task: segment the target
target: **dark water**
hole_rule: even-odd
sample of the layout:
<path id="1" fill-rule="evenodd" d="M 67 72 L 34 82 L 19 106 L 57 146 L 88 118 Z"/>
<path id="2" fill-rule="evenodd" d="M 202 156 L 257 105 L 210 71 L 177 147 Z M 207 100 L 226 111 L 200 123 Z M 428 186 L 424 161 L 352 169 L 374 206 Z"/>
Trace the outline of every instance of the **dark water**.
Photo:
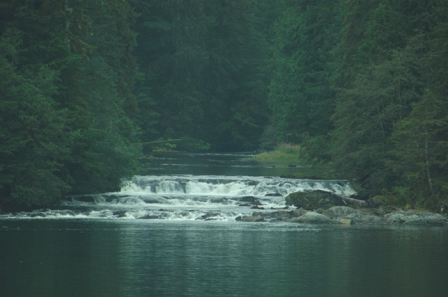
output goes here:
<path id="1" fill-rule="evenodd" d="M 105 221 L 73 221 L 55 220 L 25 221 L 1 221 L 0 236 L 0 293 L 2 297 L 19 296 L 264 296 L 448 296 L 448 230 L 444 228 L 356 227 L 316 227 L 293 224 L 208 222 Z"/>
<path id="2" fill-rule="evenodd" d="M 84 202 L 83 208 L 91 210 L 65 216 L 47 209 L 47 216 L 14 215 L 0 217 L 0 296 L 44 296 L 48 297 L 75 296 L 332 296 L 448 296 L 448 228 L 425 228 L 394 226 L 315 226 L 274 222 L 268 223 L 238 223 L 233 219 L 238 213 L 251 211 L 249 207 L 242 207 L 232 203 L 238 199 L 238 191 L 244 191 L 258 180 L 263 180 L 257 185 L 259 192 L 291 189 L 291 183 L 285 180 L 240 177 L 232 170 L 246 164 L 241 175 L 262 175 L 257 169 L 257 164 L 250 165 L 244 155 L 228 156 L 213 155 L 208 162 L 196 154 L 197 161 L 182 157 L 171 158 L 176 162 L 168 163 L 166 157 L 160 157 L 155 164 L 148 164 L 146 170 L 162 171 L 156 179 L 164 179 L 164 186 L 153 186 L 165 194 L 141 193 L 145 188 L 134 183 L 129 191 L 108 196 L 123 196 L 120 201 L 104 201 L 95 204 Z M 195 175 L 188 177 L 188 185 L 193 189 L 183 192 L 173 187 L 173 175 L 185 174 L 192 170 L 190 174 L 208 175 L 203 179 L 195 179 Z M 218 201 L 232 189 L 233 200 L 217 203 L 196 191 L 201 187 Z M 229 179 L 237 182 L 214 185 L 206 183 L 215 180 L 211 174 L 230 175 Z M 256 196 L 266 205 L 281 202 L 282 196 L 271 197 Z M 210 221 L 196 219 L 209 211 L 218 209 L 220 214 Z M 165 202 L 164 210 L 148 202 L 158 197 Z M 306 181 L 296 187 L 322 186 L 322 183 Z M 280 168 L 260 168 L 268 175 Z M 127 216 L 114 216 L 117 209 Z M 160 216 L 147 216 L 158 210 Z M 275 182 L 275 187 L 263 185 Z M 215 161 L 216 166 L 205 166 Z M 148 203 L 136 203 L 139 199 Z"/>
<path id="3" fill-rule="evenodd" d="M 187 153 L 183 154 L 166 152 L 155 153 L 152 160 L 143 163 L 139 174 L 144 175 L 190 174 L 199 175 L 256 176 L 272 176 L 289 175 L 299 173 L 310 175 L 320 172 L 323 168 L 317 167 L 311 168 L 303 162 L 267 164 L 261 164 L 251 160 L 253 153 L 224 154 L 206 153 L 197 154 L 191 153 Z"/>

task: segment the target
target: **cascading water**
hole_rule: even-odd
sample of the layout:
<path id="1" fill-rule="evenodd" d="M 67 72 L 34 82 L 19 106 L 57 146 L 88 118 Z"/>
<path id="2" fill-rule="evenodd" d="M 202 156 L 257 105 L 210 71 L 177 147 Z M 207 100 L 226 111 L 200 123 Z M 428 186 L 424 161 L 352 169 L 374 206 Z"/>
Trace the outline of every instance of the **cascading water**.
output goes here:
<path id="1" fill-rule="evenodd" d="M 40 210 L 32 212 L 8 215 L 15 218 L 97 218 L 120 219 L 194 220 L 234 220 L 240 216 L 250 215 L 254 210 L 265 212 L 285 208 L 285 197 L 290 193 L 303 191 L 324 190 L 347 196 L 355 193 L 348 181 L 338 180 L 333 181 L 313 180 L 302 180 L 272 177 L 228 176 L 213 176 L 175 175 L 173 176 L 136 176 L 131 180 L 125 183 L 120 192 L 68 197 L 58 209 L 48 210 Z"/>

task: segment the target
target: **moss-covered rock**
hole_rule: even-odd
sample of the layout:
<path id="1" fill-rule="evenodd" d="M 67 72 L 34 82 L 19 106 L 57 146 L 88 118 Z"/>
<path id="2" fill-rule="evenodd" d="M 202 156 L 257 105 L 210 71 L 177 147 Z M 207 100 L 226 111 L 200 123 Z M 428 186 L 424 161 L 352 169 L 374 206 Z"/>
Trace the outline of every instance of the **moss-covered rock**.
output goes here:
<path id="1" fill-rule="evenodd" d="M 338 197 L 334 196 L 331 192 L 315 191 L 308 192 L 298 192 L 289 194 L 286 198 L 286 205 L 293 205 L 298 208 L 302 208 L 308 210 L 315 210 L 320 208 L 327 209 L 333 206 L 340 206 L 344 205 L 342 201 Z"/>

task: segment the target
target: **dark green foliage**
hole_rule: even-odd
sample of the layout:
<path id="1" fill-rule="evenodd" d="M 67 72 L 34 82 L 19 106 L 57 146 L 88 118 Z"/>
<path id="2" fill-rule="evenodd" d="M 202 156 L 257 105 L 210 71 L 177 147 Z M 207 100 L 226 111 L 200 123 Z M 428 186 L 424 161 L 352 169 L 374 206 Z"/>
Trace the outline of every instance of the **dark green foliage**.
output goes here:
<path id="1" fill-rule="evenodd" d="M 27 71 L 26 74 L 21 75 L 13 62 L 19 59 L 18 55 L 21 50 L 22 37 L 19 31 L 14 29 L 6 29 L 0 39 L 0 160 L 0 204 L 19 204 L 27 206 L 32 206 L 54 202 L 69 188 L 65 182 L 62 173 L 63 161 L 66 157 L 69 150 L 65 110 L 58 110 L 54 101 L 51 97 L 56 91 L 55 84 L 59 76 L 58 72 L 42 65 L 40 69 Z"/>
<path id="2" fill-rule="evenodd" d="M 0 133 L 1 206 L 12 207 L 38 207 L 57 202 L 66 193 L 80 193 L 117 190 L 122 178 L 133 174 L 139 150 L 133 143 L 137 142 L 135 127 L 131 119 L 137 111 L 136 100 L 133 94 L 133 86 L 137 73 L 131 54 L 135 35 L 130 29 L 133 14 L 126 2 L 120 1 L 68 1 L 24 1 L 2 1 L 0 6 L 11 14 L 0 21 L 1 46 L 0 69 L 1 82 L 0 91 L 1 126 Z"/>
<path id="3" fill-rule="evenodd" d="M 391 204 L 416 206 L 442 210 L 447 204 L 447 161 L 448 151 L 446 135 L 447 127 L 447 56 L 447 21 L 448 5 L 446 1 L 370 0 L 336 1 L 291 1 L 283 17 L 276 25 L 277 45 L 274 56 L 276 71 L 270 86 L 270 104 L 274 114 L 270 135 L 274 132 L 278 140 L 299 143 L 303 148 L 302 156 L 307 156 L 310 160 L 327 162 L 344 175 L 353 178 L 362 191 L 370 196 L 381 195 L 384 201 Z M 334 28 L 341 28 L 339 34 Z"/>
<path id="4" fill-rule="evenodd" d="M 425 14 L 430 8 L 425 1 L 377 1 L 369 3 L 368 9 L 364 7 L 365 3 L 348 7 L 345 12 L 347 24 L 342 33 L 342 38 L 335 53 L 352 52 L 351 56 L 340 56 L 334 64 L 336 69 L 334 79 L 337 95 L 337 108 L 332 118 L 336 126 L 332 134 L 333 142 L 332 155 L 333 165 L 353 178 L 372 196 L 404 184 L 402 172 L 393 159 L 404 152 L 395 139 L 399 128 L 406 121 L 413 110 L 413 105 L 421 101 L 428 81 L 426 64 L 424 57 L 430 49 L 427 44 L 428 23 Z M 361 8 L 365 9 L 363 22 L 357 28 L 357 34 L 353 34 L 358 15 L 357 11 Z"/>
<path id="5" fill-rule="evenodd" d="M 275 43 L 273 59 L 275 70 L 270 86 L 269 102 L 274 114 L 274 125 L 279 141 L 288 142 L 301 142 L 304 138 L 325 135 L 331 128 L 333 123 L 329 120 L 334 108 L 334 92 L 330 87 L 329 79 L 331 75 L 329 64 L 331 57 L 329 53 L 333 48 L 336 42 L 335 35 L 339 26 L 335 19 L 338 3 L 333 1 L 286 1 L 288 8 L 276 25 L 277 38 Z"/>
<path id="6" fill-rule="evenodd" d="M 140 16 L 135 27 L 139 34 L 137 39 L 139 46 L 134 52 L 145 75 L 145 84 L 150 87 L 156 105 L 153 110 L 160 115 L 156 128 L 158 135 L 168 138 L 177 138 L 186 137 L 202 140 L 211 144 L 214 149 L 228 149 L 255 148 L 267 118 L 267 110 L 265 102 L 266 90 L 266 77 L 260 70 L 268 50 L 264 36 L 260 34 L 257 1 L 205 1 L 201 0 L 179 1 L 137 1 L 132 2 Z M 158 137 L 154 130 L 152 135 L 146 134 L 146 142 Z"/>
<path id="7" fill-rule="evenodd" d="M 339 90 L 339 101 L 333 119 L 336 127 L 333 133 L 334 147 L 332 151 L 334 165 L 353 178 L 357 178 L 359 183 L 364 187 L 374 192 L 390 184 L 393 179 L 389 170 L 385 167 L 385 163 L 388 159 L 388 153 L 392 148 L 389 139 L 395 131 L 397 123 L 401 122 L 411 112 L 411 103 L 418 101 L 420 97 L 422 89 L 415 52 L 411 50 L 396 52 L 391 61 L 387 61 L 377 66 L 370 67 L 365 73 L 359 74 L 351 89 Z"/>

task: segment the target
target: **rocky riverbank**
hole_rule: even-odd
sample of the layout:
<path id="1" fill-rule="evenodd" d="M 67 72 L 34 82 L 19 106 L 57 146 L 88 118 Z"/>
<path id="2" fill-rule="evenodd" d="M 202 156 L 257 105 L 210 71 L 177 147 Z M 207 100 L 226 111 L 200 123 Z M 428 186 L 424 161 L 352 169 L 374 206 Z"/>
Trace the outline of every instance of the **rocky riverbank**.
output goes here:
<path id="1" fill-rule="evenodd" d="M 448 226 L 448 217 L 444 215 L 430 212 L 395 208 L 381 206 L 373 201 L 359 202 L 352 198 L 345 200 L 331 193 L 314 192 L 308 192 L 294 193 L 285 198 L 288 206 L 294 206 L 298 209 L 290 210 L 278 210 L 270 212 L 264 212 L 256 211 L 250 216 L 238 217 L 237 220 L 247 222 L 263 222 L 282 221 L 294 223 L 319 224 L 392 224 L 415 225 L 440 226 Z"/>

